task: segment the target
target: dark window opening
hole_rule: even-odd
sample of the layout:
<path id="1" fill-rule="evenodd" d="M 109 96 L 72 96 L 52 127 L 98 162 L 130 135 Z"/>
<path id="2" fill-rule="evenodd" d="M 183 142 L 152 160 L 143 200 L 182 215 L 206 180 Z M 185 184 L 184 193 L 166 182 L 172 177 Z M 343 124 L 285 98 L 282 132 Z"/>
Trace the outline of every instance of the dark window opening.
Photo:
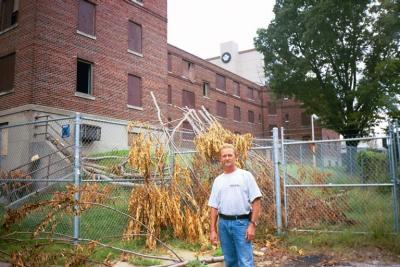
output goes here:
<path id="1" fill-rule="evenodd" d="M 182 106 L 184 107 L 186 106 L 190 108 L 195 108 L 195 96 L 194 92 L 189 91 L 185 90 L 183 90 L 182 95 Z"/>
<path id="2" fill-rule="evenodd" d="M 167 91 L 168 96 L 167 103 L 170 104 L 172 104 L 172 89 L 171 85 L 168 85 L 168 90 L 167 88 L 168 92 Z"/>
<path id="3" fill-rule="evenodd" d="M 232 93 L 236 96 L 240 96 L 240 86 L 238 82 L 234 82 L 234 93 Z"/>
<path id="4" fill-rule="evenodd" d="M 80 0 L 79 3 L 78 24 L 78 30 L 84 33 L 94 36 L 95 34 L 95 6 L 94 4 L 84 0 Z"/>
<path id="5" fill-rule="evenodd" d="M 217 102 L 217 116 L 223 117 L 227 117 L 227 108 L 226 103 L 221 101 L 217 101 L 216 104 Z"/>
<path id="6" fill-rule="evenodd" d="M 236 106 L 234 106 L 234 120 L 237 121 L 241 121 L 241 114 L 240 107 Z"/>
<path id="7" fill-rule="evenodd" d="M 134 106 L 137 107 L 142 107 L 142 93 L 141 82 L 141 78 L 133 75 L 128 75 L 128 105 Z"/>
<path id="8" fill-rule="evenodd" d="M 14 87 L 15 71 L 15 53 L 13 53 L 0 58 L 0 93 L 12 91 Z"/>
<path id="9" fill-rule="evenodd" d="M 167 57 L 168 63 L 168 71 L 171 72 L 172 70 L 172 56 L 169 52 L 168 55 L 168 59 Z"/>
<path id="10" fill-rule="evenodd" d="M 248 112 L 248 122 L 253 123 L 254 123 L 254 112 L 250 110 Z"/>
<path id="11" fill-rule="evenodd" d="M 226 80 L 224 76 L 217 74 L 216 75 L 216 88 L 221 90 L 226 91 Z"/>
<path id="12" fill-rule="evenodd" d="M 305 113 L 302 113 L 301 116 L 301 120 L 302 126 L 307 126 L 311 125 L 311 116 Z"/>
<path id="13" fill-rule="evenodd" d="M 284 119 L 287 124 L 289 121 L 289 115 L 290 114 L 286 113 Z"/>
<path id="14" fill-rule="evenodd" d="M 4 30 L 11 27 L 12 26 L 17 23 L 18 19 L 18 9 L 19 1 L 17 0 L 3 0 L 1 1 L 0 2 L 0 31 Z"/>
<path id="15" fill-rule="evenodd" d="M 203 85 L 203 96 L 206 96 L 206 98 L 209 94 L 209 84 L 208 82 L 204 82 Z"/>
<path id="16" fill-rule="evenodd" d="M 248 88 L 248 95 L 247 93 L 248 98 L 253 100 L 254 98 L 254 89 L 249 87 Z"/>
<path id="17" fill-rule="evenodd" d="M 268 102 L 268 113 L 271 115 L 275 115 L 277 113 L 277 109 L 276 104 L 275 102 Z"/>
<path id="18" fill-rule="evenodd" d="M 194 78 L 194 64 L 192 62 L 185 60 L 183 60 L 183 76 L 187 78 L 192 79 Z"/>
<path id="19" fill-rule="evenodd" d="M 188 121 L 184 121 L 182 124 L 182 128 L 183 132 L 182 135 L 182 139 L 187 140 L 193 140 L 194 136 L 194 134 L 193 129 L 191 125 Z"/>
<path id="20" fill-rule="evenodd" d="M 77 86 L 76 91 L 79 92 L 86 94 L 92 94 L 92 63 L 87 62 L 80 60 L 78 60 L 77 65 Z"/>
<path id="21" fill-rule="evenodd" d="M 128 46 L 129 50 L 142 54 L 142 26 L 138 24 L 131 21 L 129 21 L 128 30 Z"/>

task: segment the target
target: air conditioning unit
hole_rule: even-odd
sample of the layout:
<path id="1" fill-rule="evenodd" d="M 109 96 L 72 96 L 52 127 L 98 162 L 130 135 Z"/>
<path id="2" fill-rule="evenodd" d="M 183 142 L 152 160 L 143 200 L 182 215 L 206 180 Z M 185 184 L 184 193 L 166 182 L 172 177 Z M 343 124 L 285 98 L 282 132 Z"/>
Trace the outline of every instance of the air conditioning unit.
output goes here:
<path id="1" fill-rule="evenodd" d="M 102 127 L 93 125 L 85 124 L 81 124 L 80 128 L 81 138 L 82 141 L 89 142 L 96 141 L 100 141 L 101 135 L 101 128 Z"/>

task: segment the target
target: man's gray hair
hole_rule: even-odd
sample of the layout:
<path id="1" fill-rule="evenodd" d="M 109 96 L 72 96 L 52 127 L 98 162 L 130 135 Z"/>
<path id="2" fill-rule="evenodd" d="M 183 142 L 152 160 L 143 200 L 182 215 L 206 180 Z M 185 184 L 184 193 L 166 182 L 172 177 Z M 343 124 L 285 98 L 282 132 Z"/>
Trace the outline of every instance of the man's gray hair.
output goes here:
<path id="1" fill-rule="evenodd" d="M 236 150 L 233 144 L 227 143 L 223 143 L 225 144 L 222 144 L 219 151 L 220 151 L 220 154 L 223 149 L 229 148 L 233 150 L 235 155 L 236 155 Z"/>

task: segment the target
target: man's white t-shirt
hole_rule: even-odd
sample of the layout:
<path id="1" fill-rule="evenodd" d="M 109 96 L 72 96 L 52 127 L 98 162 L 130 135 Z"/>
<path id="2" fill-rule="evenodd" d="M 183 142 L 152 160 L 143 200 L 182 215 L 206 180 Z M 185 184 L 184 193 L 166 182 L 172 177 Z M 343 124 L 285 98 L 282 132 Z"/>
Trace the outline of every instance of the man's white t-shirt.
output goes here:
<path id="1" fill-rule="evenodd" d="M 251 203 L 257 198 L 262 196 L 261 192 L 257 184 L 253 175 L 248 171 L 238 168 L 233 172 L 228 174 L 224 173 L 218 176 L 214 181 L 210 197 L 208 203 L 209 206 L 217 209 L 220 214 L 229 215 L 238 215 L 249 214 L 251 210 Z"/>

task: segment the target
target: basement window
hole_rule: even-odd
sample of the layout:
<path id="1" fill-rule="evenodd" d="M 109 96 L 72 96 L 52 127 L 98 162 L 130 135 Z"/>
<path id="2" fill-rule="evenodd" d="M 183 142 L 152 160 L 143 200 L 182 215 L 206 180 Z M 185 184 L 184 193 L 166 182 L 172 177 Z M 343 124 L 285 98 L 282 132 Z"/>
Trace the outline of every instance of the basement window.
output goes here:
<path id="1" fill-rule="evenodd" d="M 13 53 L 0 58 L 0 74 L 1 72 L 0 79 L 0 95 L 2 95 L 13 91 L 14 86 L 15 72 L 15 53 Z"/>
<path id="2" fill-rule="evenodd" d="M 82 60 L 78 59 L 77 64 L 77 78 L 76 91 L 80 93 L 91 95 L 93 90 L 92 85 L 92 63 Z"/>
<path id="3" fill-rule="evenodd" d="M 16 24 L 18 20 L 18 12 L 19 0 L 3 0 L 1 1 L 0 2 L 0 32 L 2 31 L 10 28 Z"/>

